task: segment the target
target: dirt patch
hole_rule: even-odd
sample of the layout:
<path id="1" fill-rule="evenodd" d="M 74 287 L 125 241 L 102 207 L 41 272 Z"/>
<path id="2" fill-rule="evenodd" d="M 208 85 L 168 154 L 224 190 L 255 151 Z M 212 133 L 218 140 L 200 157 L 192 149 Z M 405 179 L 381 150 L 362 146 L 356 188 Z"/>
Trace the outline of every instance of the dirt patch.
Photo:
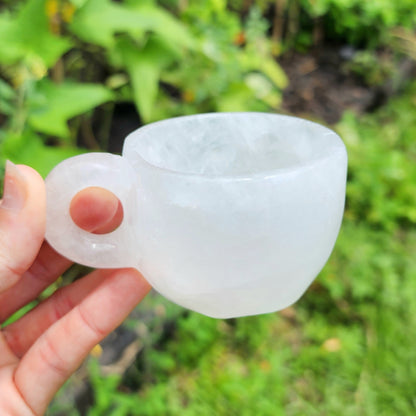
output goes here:
<path id="1" fill-rule="evenodd" d="M 321 119 L 330 124 L 337 123 L 346 109 L 351 109 L 360 113 L 364 112 L 373 105 L 375 98 L 375 92 L 360 80 L 345 69 L 347 60 L 343 55 L 349 50 L 322 48 L 306 55 L 294 52 L 288 54 L 281 58 L 279 62 L 288 76 L 290 83 L 283 96 L 283 110 L 295 115 L 314 117 Z"/>

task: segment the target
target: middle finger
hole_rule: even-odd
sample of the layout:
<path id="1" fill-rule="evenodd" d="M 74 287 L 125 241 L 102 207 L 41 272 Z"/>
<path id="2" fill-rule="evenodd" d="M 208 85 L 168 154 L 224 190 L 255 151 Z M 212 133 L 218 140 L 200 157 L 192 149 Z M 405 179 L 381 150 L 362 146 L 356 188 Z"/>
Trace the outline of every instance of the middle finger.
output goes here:
<path id="1" fill-rule="evenodd" d="M 71 309 L 82 301 L 92 291 L 105 281 L 106 277 L 112 274 L 115 270 L 96 270 L 83 278 L 78 280 L 71 284 L 58 290 L 50 297 L 41 303 L 23 317 L 7 326 L 3 330 L 3 334 L 10 348 L 17 357 L 21 358 L 31 346 L 39 337 L 44 332 L 59 319 L 68 313 Z"/>
<path id="2" fill-rule="evenodd" d="M 62 256 L 52 249 L 48 243 L 44 242 L 35 261 L 32 265 L 19 281 L 7 291 L 0 294 L 0 324 L 10 317 L 11 315 L 22 307 L 35 299 L 63 273 L 71 266 L 72 262 Z M 123 216 L 123 210 L 120 202 L 115 195 L 108 191 L 100 188 L 92 187 L 79 192 L 72 201 L 71 206 L 71 215 L 73 219 L 79 226 L 87 231 L 98 233 L 107 233 L 115 229 L 121 223 Z"/>
<path id="3" fill-rule="evenodd" d="M 53 250 L 47 242 L 44 242 L 35 261 L 18 282 L 8 290 L 0 294 L 0 325 L 14 313 L 22 307 L 32 301 L 49 286 L 63 273 L 69 268 L 72 263 L 71 261 L 63 257 Z"/>

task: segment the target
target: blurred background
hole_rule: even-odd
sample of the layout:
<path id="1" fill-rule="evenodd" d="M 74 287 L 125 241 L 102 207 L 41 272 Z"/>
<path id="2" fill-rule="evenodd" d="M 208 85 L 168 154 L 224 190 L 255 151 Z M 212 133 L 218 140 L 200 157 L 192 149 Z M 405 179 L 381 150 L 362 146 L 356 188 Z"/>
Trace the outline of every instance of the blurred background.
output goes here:
<path id="1" fill-rule="evenodd" d="M 416 6 L 415 0 L 158 0 L 1 0 L 0 5 L 0 162 L 3 177 L 5 159 L 33 166 L 44 176 L 63 159 L 87 151 L 120 152 L 125 135 L 144 124 L 173 116 L 214 111 L 262 111 L 298 115 L 330 126 L 341 135 L 349 152 L 349 168 L 346 210 L 341 233 L 329 262 L 301 300 L 288 309 L 274 314 L 227 320 L 215 320 L 184 310 L 153 293 L 137 308 L 123 326 L 93 350 L 88 360 L 64 387 L 48 411 L 50 415 L 230 416 L 327 415 L 415 415 L 416 411 Z M 79 276 L 84 270 L 75 266 L 38 300 Z"/>

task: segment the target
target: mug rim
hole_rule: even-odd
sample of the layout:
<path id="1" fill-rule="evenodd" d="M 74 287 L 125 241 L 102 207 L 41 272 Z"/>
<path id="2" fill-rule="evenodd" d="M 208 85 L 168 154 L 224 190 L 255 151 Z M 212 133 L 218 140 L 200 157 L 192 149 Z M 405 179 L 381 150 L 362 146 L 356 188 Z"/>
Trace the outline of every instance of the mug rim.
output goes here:
<path id="1" fill-rule="evenodd" d="M 345 144 L 339 135 L 332 129 L 320 123 L 295 116 L 274 113 L 247 111 L 242 112 L 211 112 L 173 117 L 149 123 L 138 128 L 127 135 L 123 145 L 122 156 L 130 159 L 126 153 L 130 142 L 137 140 L 140 136 L 152 129 L 157 128 L 172 121 L 178 121 L 195 118 L 227 117 L 236 115 L 240 116 L 247 115 L 251 116 L 254 115 L 283 120 L 288 120 L 297 121 L 315 128 L 321 128 L 326 135 L 334 136 L 335 145 L 332 151 L 328 154 L 291 166 L 282 167 L 250 173 L 234 174 L 213 174 L 190 172 L 172 169 L 156 165 L 146 159 L 138 152 L 134 153 L 135 159 L 140 160 L 140 163 L 150 169 L 165 175 L 171 175 L 210 181 L 210 180 L 221 181 L 234 181 L 261 180 L 301 172 L 312 168 L 323 163 L 332 158 L 343 155 L 347 160 L 347 154 Z"/>

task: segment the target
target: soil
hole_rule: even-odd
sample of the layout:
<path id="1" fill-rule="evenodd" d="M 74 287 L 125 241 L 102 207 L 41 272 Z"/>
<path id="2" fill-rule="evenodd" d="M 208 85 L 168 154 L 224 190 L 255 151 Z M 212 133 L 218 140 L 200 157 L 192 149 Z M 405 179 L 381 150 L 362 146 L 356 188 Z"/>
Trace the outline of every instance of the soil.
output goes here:
<path id="1" fill-rule="evenodd" d="M 331 124 L 338 122 L 345 110 L 350 109 L 362 114 L 373 106 L 377 95 L 375 89 L 370 88 L 358 77 L 345 69 L 348 58 L 343 57 L 343 51 L 347 56 L 349 51 L 341 48 L 330 48 L 326 47 L 307 54 L 303 54 L 295 52 L 287 54 L 278 61 L 289 77 L 289 85 L 283 95 L 283 110 L 294 115 L 316 118 Z M 351 49 L 351 57 L 354 52 Z"/>
<path id="2" fill-rule="evenodd" d="M 329 46 L 324 46 L 307 54 L 292 52 L 283 56 L 279 61 L 289 78 L 289 85 L 283 93 L 283 111 L 295 115 L 322 120 L 329 124 L 334 124 L 338 122 L 346 110 L 351 110 L 359 114 L 373 111 L 386 103 L 389 97 L 400 92 L 410 79 L 416 75 L 416 62 L 403 58 L 397 65 L 397 72 L 391 78 L 387 78 L 383 84 L 372 86 L 366 85 L 363 79 L 348 69 L 348 64 L 358 51 L 348 46 L 333 47 Z"/>
<path id="3" fill-rule="evenodd" d="M 121 153 L 124 141 L 127 135 L 138 128 L 142 125 L 140 118 L 134 105 L 130 103 L 121 103 L 114 107 L 114 112 L 109 134 L 108 147 L 107 151 L 114 153 Z"/>

